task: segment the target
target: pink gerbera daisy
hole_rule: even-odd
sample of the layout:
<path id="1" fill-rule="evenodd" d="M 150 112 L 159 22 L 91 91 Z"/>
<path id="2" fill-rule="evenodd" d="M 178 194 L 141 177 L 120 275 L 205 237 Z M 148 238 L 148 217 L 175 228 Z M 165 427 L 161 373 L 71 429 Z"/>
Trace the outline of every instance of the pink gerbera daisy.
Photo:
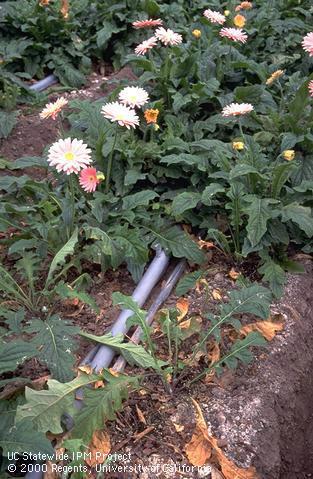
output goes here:
<path id="1" fill-rule="evenodd" d="M 68 175 L 72 173 L 77 173 L 91 163 L 91 151 L 86 144 L 84 144 L 82 140 L 67 138 L 65 139 L 61 139 L 56 142 L 50 147 L 47 160 L 50 166 L 55 166 L 58 172 L 63 171 Z"/>
<path id="2" fill-rule="evenodd" d="M 81 186 L 86 192 L 90 193 L 95 191 L 97 186 L 100 182 L 100 179 L 96 169 L 92 167 L 87 167 L 80 172 L 79 178 L 79 182 Z M 104 177 L 102 174 L 102 178 Z"/>
<path id="3" fill-rule="evenodd" d="M 113 102 L 107 104 L 103 106 L 101 111 L 105 118 L 109 119 L 112 122 L 117 122 L 121 126 L 125 126 L 128 130 L 130 127 L 135 128 L 139 123 L 139 118 L 136 114 L 135 110 L 128 107 L 118 102 Z"/>
<path id="4" fill-rule="evenodd" d="M 206 9 L 203 14 L 211 23 L 216 24 L 223 25 L 226 20 L 226 17 L 220 13 L 216 11 L 213 11 L 209 9 Z"/>
<path id="5" fill-rule="evenodd" d="M 132 25 L 135 29 L 148 28 L 152 27 L 161 26 L 163 23 L 164 22 L 160 19 L 152 20 L 154 19 L 149 19 L 147 20 L 142 20 L 133 22 Z"/>
<path id="6" fill-rule="evenodd" d="M 154 36 L 153 36 L 148 39 L 144 41 L 135 48 L 135 53 L 138 55 L 144 55 L 147 51 L 151 49 L 157 45 L 157 38 Z"/>
<path id="7" fill-rule="evenodd" d="M 131 108 L 140 107 L 147 103 L 149 99 L 148 93 L 142 88 L 133 86 L 131 87 L 127 87 L 122 90 L 119 94 L 119 99 L 122 103 L 131 107 Z"/>
<path id="8" fill-rule="evenodd" d="M 160 40 L 163 44 L 167 45 L 171 45 L 171 46 L 180 44 L 182 41 L 182 36 L 179 34 L 170 29 L 166 29 L 162 27 L 159 27 L 155 32 L 155 34 L 156 38 Z"/>
<path id="9" fill-rule="evenodd" d="M 311 80 L 308 85 L 309 92 L 310 96 L 312 96 L 313 98 L 313 80 Z"/>
<path id="10" fill-rule="evenodd" d="M 67 100 L 63 97 L 61 97 L 54 102 L 48 103 L 45 107 L 40 114 L 40 118 L 45 119 L 51 117 L 54 121 L 63 107 L 68 104 L 68 100 Z"/>
<path id="11" fill-rule="evenodd" d="M 219 33 L 221 37 L 225 37 L 236 42 L 246 43 L 248 36 L 241 28 L 222 28 Z"/>
<path id="12" fill-rule="evenodd" d="M 302 46 L 305 51 L 309 53 L 310 56 L 313 56 L 313 32 L 310 32 L 304 37 L 302 42 Z"/>
<path id="13" fill-rule="evenodd" d="M 231 103 L 231 104 L 224 107 L 222 111 L 222 115 L 226 117 L 233 116 L 237 116 L 244 115 L 251 112 L 254 108 L 251 104 L 247 103 L 240 103 L 242 104 L 236 103 Z"/>

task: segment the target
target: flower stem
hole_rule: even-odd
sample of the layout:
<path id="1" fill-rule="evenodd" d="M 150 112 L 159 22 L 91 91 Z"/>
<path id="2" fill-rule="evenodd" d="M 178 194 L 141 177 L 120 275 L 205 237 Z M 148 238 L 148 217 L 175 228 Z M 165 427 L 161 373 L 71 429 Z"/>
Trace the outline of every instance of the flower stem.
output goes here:
<path id="1" fill-rule="evenodd" d="M 110 182 L 111 173 L 113 157 L 115 147 L 117 138 L 118 129 L 118 125 L 117 123 L 116 127 L 114 140 L 111 152 L 109 158 L 107 166 L 106 176 L 105 183 L 105 193 L 107 194 L 109 192 Z"/>
<path id="2" fill-rule="evenodd" d="M 74 228 L 75 210 L 75 190 L 74 185 L 73 174 L 70 174 L 69 177 L 70 195 L 71 213 L 71 227 L 70 236 L 73 232 Z"/>

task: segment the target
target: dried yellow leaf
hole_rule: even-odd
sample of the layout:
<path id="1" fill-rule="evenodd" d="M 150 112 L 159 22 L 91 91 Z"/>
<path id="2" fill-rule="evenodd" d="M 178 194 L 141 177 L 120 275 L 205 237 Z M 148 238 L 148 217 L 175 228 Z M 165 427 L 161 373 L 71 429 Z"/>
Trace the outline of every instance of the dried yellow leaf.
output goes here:
<path id="1" fill-rule="evenodd" d="M 196 426 L 194 432 L 190 441 L 185 447 L 186 454 L 191 464 L 195 466 L 203 466 L 211 456 L 212 451 L 210 439 L 208 433 L 207 426 L 201 410 L 197 402 L 192 399 L 197 412 L 196 422 Z"/>
<path id="2" fill-rule="evenodd" d="M 146 425 L 146 421 L 144 415 L 138 406 L 136 404 L 136 411 L 138 418 L 140 422 Z"/>
<path id="3" fill-rule="evenodd" d="M 218 289 L 213 289 L 212 294 L 213 298 L 216 300 L 222 300 L 222 296 L 220 290 Z"/>
<path id="4" fill-rule="evenodd" d="M 86 373 L 87 375 L 91 375 L 93 372 L 93 368 L 89 365 L 85 364 L 87 365 L 83 365 L 78 367 L 78 371 L 80 371 Z"/>
<path id="5" fill-rule="evenodd" d="M 176 307 L 180 313 L 178 317 L 177 318 L 178 321 L 180 321 L 185 317 L 188 312 L 189 306 L 189 302 L 188 300 L 184 298 L 181 298 L 177 301 L 176 306 Z"/>
<path id="6" fill-rule="evenodd" d="M 189 329 L 190 327 L 191 322 L 191 318 L 188 319 L 179 323 L 179 327 L 182 329 Z"/>
<path id="7" fill-rule="evenodd" d="M 241 274 L 234 269 L 235 268 L 231 268 L 231 269 L 228 274 L 228 275 L 231 279 L 236 280 L 240 275 Z"/>
<path id="8" fill-rule="evenodd" d="M 275 337 L 277 332 L 283 330 L 284 326 L 284 323 L 282 319 L 280 321 L 274 322 L 269 319 L 267 320 L 259 321 L 246 325 L 241 328 L 240 333 L 246 335 L 253 331 L 257 331 L 263 335 L 269 342 Z"/>
<path id="9" fill-rule="evenodd" d="M 111 449 L 110 436 L 104 431 L 96 430 L 93 435 L 91 441 L 89 445 L 89 450 L 90 456 L 86 457 L 85 461 L 90 467 L 94 467 L 98 464 L 102 464 L 106 459 Z"/>

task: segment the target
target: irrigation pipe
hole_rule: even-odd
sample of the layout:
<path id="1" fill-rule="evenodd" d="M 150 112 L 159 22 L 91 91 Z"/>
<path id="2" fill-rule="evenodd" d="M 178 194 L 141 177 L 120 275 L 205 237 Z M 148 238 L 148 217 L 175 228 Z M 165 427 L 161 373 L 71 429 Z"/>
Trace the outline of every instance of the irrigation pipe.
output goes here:
<path id="1" fill-rule="evenodd" d="M 58 82 L 58 80 L 56 76 L 52 74 L 50 75 L 49 75 L 45 78 L 39 81 L 38 81 L 29 87 L 30 90 L 40 92 L 44 90 L 49 87 Z"/>
<path id="2" fill-rule="evenodd" d="M 158 247 L 155 256 L 135 289 L 133 293 L 132 298 L 138 303 L 139 307 L 143 306 L 155 285 L 156 285 L 165 272 L 169 263 L 169 258 L 162 249 Z M 94 369 L 98 371 L 103 368 L 109 366 L 116 353 L 114 350 L 106 346 L 101 346 L 90 352 L 82 363 L 83 364 L 89 363 Z M 126 325 L 127 319 L 134 313 L 130 310 L 123 310 L 118 317 L 110 331 L 112 335 L 122 334 L 124 335 L 127 331 L 127 327 Z M 27 473 L 25 477 L 27 479 L 43 479 L 43 471 L 33 471 Z M 72 418 L 68 415 L 66 415 L 66 420 L 67 428 L 70 430 L 74 423 Z M 75 403 L 78 407 L 82 407 L 82 402 L 76 399 Z M 81 391 L 77 391 L 78 395 Z"/>
<path id="3" fill-rule="evenodd" d="M 183 273 L 186 267 L 186 260 L 184 259 L 178 263 L 173 271 L 169 277 L 155 300 L 149 309 L 147 315 L 145 319 L 147 324 L 150 325 L 153 323 L 156 314 L 159 309 L 169 296 L 175 285 Z M 124 357 L 120 355 L 115 362 L 112 369 L 117 372 L 121 372 L 125 367 L 127 363 Z M 136 344 L 140 342 L 142 331 L 141 327 L 137 327 L 132 335 L 129 340 L 129 342 Z"/>

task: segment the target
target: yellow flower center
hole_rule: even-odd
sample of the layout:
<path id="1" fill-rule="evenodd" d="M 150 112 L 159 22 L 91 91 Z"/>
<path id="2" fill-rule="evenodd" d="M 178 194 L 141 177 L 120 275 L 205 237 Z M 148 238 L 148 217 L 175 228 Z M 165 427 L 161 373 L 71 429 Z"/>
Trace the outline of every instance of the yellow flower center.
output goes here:
<path id="1" fill-rule="evenodd" d="M 136 95 L 134 94 L 130 96 L 130 99 L 132 103 L 136 103 L 137 99 Z"/>
<path id="2" fill-rule="evenodd" d="M 66 154 L 65 152 L 65 156 L 64 154 L 66 160 L 71 161 L 74 159 L 74 154 L 71 152 L 67 152 Z"/>

